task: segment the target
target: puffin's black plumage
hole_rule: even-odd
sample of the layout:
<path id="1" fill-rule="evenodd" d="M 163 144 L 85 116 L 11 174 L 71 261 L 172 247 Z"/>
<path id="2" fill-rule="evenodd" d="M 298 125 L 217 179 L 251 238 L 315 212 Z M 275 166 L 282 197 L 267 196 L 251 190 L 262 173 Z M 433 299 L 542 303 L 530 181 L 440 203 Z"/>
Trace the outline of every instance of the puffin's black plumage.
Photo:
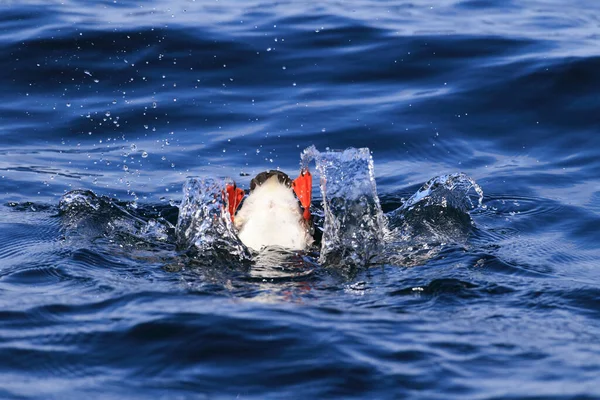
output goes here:
<path id="1" fill-rule="evenodd" d="M 261 185 L 273 176 L 277 176 L 278 181 L 288 187 L 292 187 L 292 181 L 287 174 L 277 170 L 270 170 L 259 173 L 256 177 L 251 180 L 250 185 L 250 191 L 252 192 L 256 187 Z"/>

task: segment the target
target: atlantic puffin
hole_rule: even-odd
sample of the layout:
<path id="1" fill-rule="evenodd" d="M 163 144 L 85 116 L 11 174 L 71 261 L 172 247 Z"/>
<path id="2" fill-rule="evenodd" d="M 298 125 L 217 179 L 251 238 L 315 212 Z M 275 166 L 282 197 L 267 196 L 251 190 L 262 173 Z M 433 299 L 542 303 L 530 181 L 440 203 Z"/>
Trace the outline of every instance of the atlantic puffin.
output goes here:
<path id="1" fill-rule="evenodd" d="M 234 184 L 227 185 L 226 190 L 228 209 L 239 238 L 244 245 L 252 250 L 259 251 L 267 247 L 277 246 L 290 250 L 306 250 L 313 242 L 313 228 L 310 210 L 312 191 L 312 176 L 307 168 L 303 168 L 297 178 L 293 180 L 286 174 L 280 171 L 272 170 L 261 172 L 251 180 L 249 192 L 247 196 L 245 191 Z"/>

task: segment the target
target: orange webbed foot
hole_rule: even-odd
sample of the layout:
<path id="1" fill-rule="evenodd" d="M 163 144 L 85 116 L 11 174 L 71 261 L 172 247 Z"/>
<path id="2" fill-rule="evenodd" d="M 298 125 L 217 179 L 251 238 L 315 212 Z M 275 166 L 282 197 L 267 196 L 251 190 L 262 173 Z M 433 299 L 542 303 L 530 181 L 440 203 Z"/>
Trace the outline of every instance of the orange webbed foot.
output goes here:
<path id="1" fill-rule="evenodd" d="M 229 210 L 231 217 L 232 223 L 234 220 L 234 215 L 242 200 L 245 195 L 244 189 L 239 188 L 234 184 L 226 184 L 226 192 L 229 206 Z"/>
<path id="2" fill-rule="evenodd" d="M 310 209 L 312 193 L 312 176 L 310 172 L 307 168 L 303 168 L 300 173 L 299 177 L 294 180 L 292 184 L 293 189 L 301 204 L 304 209 L 303 218 L 308 221 L 311 218 Z"/>

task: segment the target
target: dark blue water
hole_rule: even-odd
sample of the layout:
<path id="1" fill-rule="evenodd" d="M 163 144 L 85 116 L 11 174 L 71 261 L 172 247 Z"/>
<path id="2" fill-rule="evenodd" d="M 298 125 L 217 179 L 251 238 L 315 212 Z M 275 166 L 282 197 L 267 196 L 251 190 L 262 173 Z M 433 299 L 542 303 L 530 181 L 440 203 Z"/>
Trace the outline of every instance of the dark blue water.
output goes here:
<path id="1" fill-rule="evenodd" d="M 592 0 L 488 0 L 420 2 L 357 0 L 314 3 L 294 1 L 83 1 L 3 2 L 0 7 L 0 398 L 330 398 L 430 398 L 434 399 L 600 398 L 600 97 L 600 3 Z M 217 260 L 203 262 L 177 247 L 173 229 L 187 176 L 234 177 L 242 187 L 261 170 L 279 168 L 295 176 L 301 151 L 313 143 L 319 150 L 369 146 L 373 155 L 379 194 L 384 212 L 395 210 L 430 177 L 464 171 L 484 189 L 483 207 L 470 212 L 460 237 L 390 262 L 348 271 L 311 263 L 307 273 L 275 279 L 251 266 L 237 269 Z M 91 190 L 107 199 L 99 212 L 84 213 L 74 226 L 57 207 L 62 195 L 73 189 Z M 430 227 L 441 223 L 431 214 L 415 214 L 413 224 Z M 428 244 L 427 229 L 419 231 Z"/>

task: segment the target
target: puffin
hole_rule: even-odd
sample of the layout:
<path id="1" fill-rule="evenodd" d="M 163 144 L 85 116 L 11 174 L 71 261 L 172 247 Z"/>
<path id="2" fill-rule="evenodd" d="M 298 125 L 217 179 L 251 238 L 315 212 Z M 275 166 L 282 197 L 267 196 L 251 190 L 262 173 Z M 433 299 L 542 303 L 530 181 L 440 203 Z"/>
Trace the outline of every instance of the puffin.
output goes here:
<path id="1" fill-rule="evenodd" d="M 248 194 L 234 183 L 227 185 L 224 193 L 231 218 L 239 239 L 247 247 L 257 252 L 267 248 L 276 246 L 289 250 L 306 250 L 314 241 L 313 236 L 314 232 L 310 210 L 312 191 L 312 177 L 308 168 L 302 168 L 298 177 L 293 180 L 285 173 L 277 170 L 271 170 L 259 173 L 251 180 Z"/>

